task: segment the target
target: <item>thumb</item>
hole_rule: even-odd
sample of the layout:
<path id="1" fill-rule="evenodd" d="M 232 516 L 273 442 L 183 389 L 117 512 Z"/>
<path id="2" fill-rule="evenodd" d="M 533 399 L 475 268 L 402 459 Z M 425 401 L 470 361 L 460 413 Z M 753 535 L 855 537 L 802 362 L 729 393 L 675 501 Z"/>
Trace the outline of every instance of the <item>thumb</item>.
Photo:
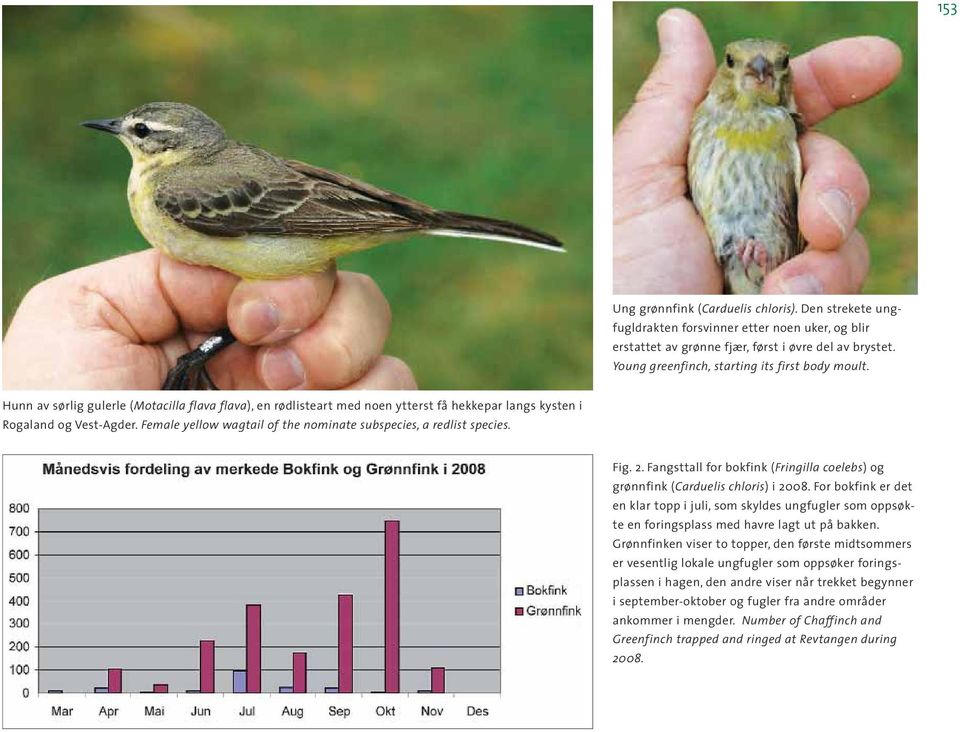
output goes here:
<path id="1" fill-rule="evenodd" d="M 688 11 L 674 8 L 663 13 L 657 21 L 660 55 L 654 68 L 636 96 L 636 101 L 619 125 L 614 137 L 614 175 L 645 174 L 648 166 L 685 166 L 690 127 L 695 107 L 704 97 L 716 69 L 712 46 L 705 30 L 698 18 Z"/>

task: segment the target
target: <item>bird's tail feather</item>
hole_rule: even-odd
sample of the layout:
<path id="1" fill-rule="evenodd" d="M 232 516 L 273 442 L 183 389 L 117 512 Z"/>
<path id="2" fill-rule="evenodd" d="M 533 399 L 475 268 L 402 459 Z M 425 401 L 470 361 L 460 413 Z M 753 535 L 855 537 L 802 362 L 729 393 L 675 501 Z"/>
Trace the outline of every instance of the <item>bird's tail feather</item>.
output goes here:
<path id="1" fill-rule="evenodd" d="M 553 236 L 511 222 L 478 216 L 451 212 L 442 212 L 437 215 L 435 224 L 426 232 L 432 235 L 473 238 L 503 241 L 555 251 L 564 251 L 564 245 Z"/>

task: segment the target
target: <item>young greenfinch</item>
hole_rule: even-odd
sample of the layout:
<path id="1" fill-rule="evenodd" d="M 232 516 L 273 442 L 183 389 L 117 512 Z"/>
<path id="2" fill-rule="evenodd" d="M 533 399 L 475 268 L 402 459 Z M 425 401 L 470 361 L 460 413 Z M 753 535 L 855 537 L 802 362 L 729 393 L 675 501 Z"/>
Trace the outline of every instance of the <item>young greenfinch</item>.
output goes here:
<path id="1" fill-rule="evenodd" d="M 694 115 L 688 158 L 688 179 L 693 202 L 702 218 L 724 276 L 725 290 L 733 294 L 759 294 L 766 274 L 803 250 L 804 243 L 798 229 L 797 206 L 802 170 L 797 138 L 803 127 L 793 99 L 788 47 L 779 42 L 750 39 L 729 43 L 704 101 L 698 107 Z"/>

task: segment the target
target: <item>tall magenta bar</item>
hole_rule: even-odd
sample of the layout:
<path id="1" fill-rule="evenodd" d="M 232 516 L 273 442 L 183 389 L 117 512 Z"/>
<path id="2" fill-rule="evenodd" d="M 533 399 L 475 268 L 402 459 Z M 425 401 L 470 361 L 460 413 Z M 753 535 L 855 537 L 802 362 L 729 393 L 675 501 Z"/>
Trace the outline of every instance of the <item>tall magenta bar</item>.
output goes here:
<path id="1" fill-rule="evenodd" d="M 246 609 L 246 663 L 245 676 L 246 684 L 245 693 L 261 693 L 261 604 L 247 604 Z"/>
<path id="2" fill-rule="evenodd" d="M 338 687 L 339 693 L 353 693 L 353 595 L 347 594 L 339 594 L 338 599 Z"/>
<path id="3" fill-rule="evenodd" d="M 199 689 L 201 693 L 214 693 L 215 689 L 215 641 L 211 640 L 200 640 L 200 674 Z"/>
<path id="4" fill-rule="evenodd" d="M 118 668 L 108 668 L 108 678 L 107 693 L 122 693 L 122 669 Z"/>
<path id="5" fill-rule="evenodd" d="M 307 653 L 303 652 L 295 652 L 292 654 L 293 676 L 292 693 L 306 693 L 307 689 Z"/>
<path id="6" fill-rule="evenodd" d="M 385 606 L 384 640 L 385 654 L 384 662 L 385 676 L 384 691 L 388 693 L 400 693 L 400 525 L 398 520 L 386 520 L 384 526 L 385 541 L 384 546 Z"/>
<path id="7" fill-rule="evenodd" d="M 445 667 L 431 667 L 431 693 L 445 693 Z"/>

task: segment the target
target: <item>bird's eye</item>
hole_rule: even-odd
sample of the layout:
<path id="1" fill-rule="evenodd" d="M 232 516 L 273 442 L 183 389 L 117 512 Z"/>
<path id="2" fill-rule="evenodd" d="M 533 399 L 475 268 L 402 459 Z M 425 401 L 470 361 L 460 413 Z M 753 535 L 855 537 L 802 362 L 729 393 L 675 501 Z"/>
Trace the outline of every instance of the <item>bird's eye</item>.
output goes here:
<path id="1" fill-rule="evenodd" d="M 781 65 L 784 69 L 788 68 L 789 64 L 790 57 L 787 53 L 783 58 Z"/>
<path id="2" fill-rule="evenodd" d="M 134 133 L 137 137 L 142 139 L 147 136 L 151 132 L 147 125 L 141 122 L 135 124 L 133 129 Z"/>
<path id="3" fill-rule="evenodd" d="M 727 66 L 732 69 L 734 65 L 734 59 L 732 55 L 728 53 L 725 58 Z"/>

